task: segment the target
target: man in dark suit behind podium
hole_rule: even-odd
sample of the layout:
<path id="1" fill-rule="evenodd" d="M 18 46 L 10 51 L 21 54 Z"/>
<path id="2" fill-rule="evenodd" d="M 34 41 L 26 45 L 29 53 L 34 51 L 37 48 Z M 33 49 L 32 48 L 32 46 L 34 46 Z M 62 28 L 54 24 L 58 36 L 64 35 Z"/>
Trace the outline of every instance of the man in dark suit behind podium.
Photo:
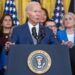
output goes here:
<path id="1" fill-rule="evenodd" d="M 24 25 L 18 26 L 14 28 L 10 39 L 12 43 L 8 42 L 6 43 L 6 47 L 7 49 L 10 45 L 15 43 L 16 44 L 57 44 L 58 43 L 54 37 L 53 32 L 49 29 L 39 24 L 40 20 L 41 12 L 41 7 L 39 3 L 37 2 L 31 2 L 27 5 L 26 10 L 28 20 Z"/>

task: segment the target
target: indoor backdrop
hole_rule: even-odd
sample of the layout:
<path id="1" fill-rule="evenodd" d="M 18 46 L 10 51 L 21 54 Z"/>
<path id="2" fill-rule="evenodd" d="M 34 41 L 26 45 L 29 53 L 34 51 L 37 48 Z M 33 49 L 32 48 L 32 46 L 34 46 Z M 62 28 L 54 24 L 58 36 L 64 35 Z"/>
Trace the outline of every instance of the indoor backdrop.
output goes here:
<path id="1" fill-rule="evenodd" d="M 14 0 L 15 2 L 16 7 L 17 11 L 17 15 L 20 22 L 22 25 L 24 23 L 26 19 L 26 15 L 25 11 L 26 5 L 32 0 Z M 53 13 L 55 6 L 56 0 L 41 0 L 41 3 L 42 7 L 46 8 L 48 11 L 50 19 L 53 15 Z M 68 12 L 71 0 L 63 0 L 63 2 L 65 13 Z M 7 0 L 0 0 L 0 19 L 2 15 L 4 10 L 5 2 Z"/>

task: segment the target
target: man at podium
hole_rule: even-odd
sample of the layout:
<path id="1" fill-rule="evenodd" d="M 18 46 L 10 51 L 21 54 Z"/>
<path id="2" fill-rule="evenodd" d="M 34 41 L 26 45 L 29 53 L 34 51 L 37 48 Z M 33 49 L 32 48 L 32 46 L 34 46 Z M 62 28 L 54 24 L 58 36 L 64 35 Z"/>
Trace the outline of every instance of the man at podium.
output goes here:
<path id="1" fill-rule="evenodd" d="M 58 42 L 54 37 L 54 36 L 53 32 L 49 29 L 45 27 L 39 23 L 40 21 L 41 11 L 41 7 L 39 3 L 37 2 L 31 2 L 27 5 L 26 10 L 28 20 L 27 21 L 24 25 L 18 26 L 14 28 L 11 36 L 9 42 L 6 43 L 5 47 L 8 51 L 10 49 L 8 49 L 11 45 L 15 45 L 15 46 L 12 47 L 9 52 L 8 69 L 7 71 L 8 75 L 26 75 L 24 74 L 33 75 L 41 74 L 48 75 L 63 75 L 63 73 L 65 73 L 64 75 L 71 75 L 70 65 L 69 60 L 69 56 L 67 50 L 63 49 L 66 47 L 61 47 L 60 45 L 56 46 L 53 45 L 53 46 L 48 45 L 48 46 L 45 44 L 58 44 Z M 22 44 L 20 45 L 16 45 L 14 44 Z M 44 44 L 42 45 L 37 45 L 39 44 Z M 51 70 L 50 68 L 51 65 Z M 65 70 L 64 68 L 65 65 Z M 28 64 L 28 68 L 27 66 Z M 23 45 L 24 44 L 26 45 Z"/>
<path id="2" fill-rule="evenodd" d="M 10 45 L 15 44 L 35 44 L 33 45 L 40 44 L 57 44 L 58 43 L 54 37 L 54 36 L 53 32 L 49 29 L 41 25 L 40 25 L 39 21 L 40 22 L 41 11 L 41 7 L 39 3 L 34 1 L 32 2 L 31 2 L 27 5 L 26 10 L 28 20 L 24 25 L 18 26 L 14 28 L 10 39 L 11 42 L 7 42 L 6 44 L 6 48 L 8 48 Z"/>

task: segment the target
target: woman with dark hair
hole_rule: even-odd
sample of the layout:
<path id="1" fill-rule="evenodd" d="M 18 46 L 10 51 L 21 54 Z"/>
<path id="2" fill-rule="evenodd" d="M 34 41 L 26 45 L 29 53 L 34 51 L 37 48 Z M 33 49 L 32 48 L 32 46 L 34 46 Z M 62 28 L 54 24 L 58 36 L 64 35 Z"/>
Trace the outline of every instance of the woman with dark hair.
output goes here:
<path id="1" fill-rule="evenodd" d="M 13 25 L 13 20 L 12 16 L 8 14 L 4 14 L 1 19 L 0 22 L 0 75 L 3 75 L 3 69 L 6 70 L 7 66 L 6 68 L 6 64 L 7 58 L 6 60 L 7 55 L 6 55 L 4 50 L 3 52 L 3 49 L 5 45 L 6 42 L 8 41 L 10 32 Z"/>
<path id="2" fill-rule="evenodd" d="M 8 40 L 9 34 L 13 25 L 15 24 L 13 24 L 13 20 L 12 16 L 8 14 L 4 14 L 1 19 L 0 22 L 1 26 L 0 24 L 0 30 L 1 28 L 0 33 L 0 46 L 4 46 L 5 42 Z M 2 39 L 3 39 L 3 40 L 2 41 Z"/>
<path id="3" fill-rule="evenodd" d="M 49 18 L 48 11 L 44 8 L 42 8 L 42 10 L 40 20 L 41 25 L 45 25 L 46 21 L 50 19 Z"/>

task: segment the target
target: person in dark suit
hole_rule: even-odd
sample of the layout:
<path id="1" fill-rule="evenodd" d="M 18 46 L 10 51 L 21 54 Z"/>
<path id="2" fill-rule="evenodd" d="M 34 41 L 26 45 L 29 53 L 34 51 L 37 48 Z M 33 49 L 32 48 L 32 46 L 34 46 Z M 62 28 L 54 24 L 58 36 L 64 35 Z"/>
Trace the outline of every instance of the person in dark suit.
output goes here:
<path id="1" fill-rule="evenodd" d="M 14 28 L 10 39 L 11 42 L 8 42 L 4 45 L 6 45 L 5 48 L 8 48 L 10 45 L 15 44 L 57 44 L 58 43 L 54 37 L 54 35 L 52 31 L 53 30 L 48 29 L 48 28 L 43 26 L 39 24 L 40 20 L 41 12 L 41 7 L 39 3 L 37 2 L 31 2 L 27 5 L 26 10 L 28 21 L 23 25 L 18 26 Z M 35 26 L 35 30 L 34 28 Z"/>
<path id="2" fill-rule="evenodd" d="M 57 38 L 57 34 L 58 28 L 57 30 L 56 23 L 52 20 L 48 20 L 47 19 L 46 24 L 45 26 L 52 30 L 54 34 L 54 37 Z"/>

